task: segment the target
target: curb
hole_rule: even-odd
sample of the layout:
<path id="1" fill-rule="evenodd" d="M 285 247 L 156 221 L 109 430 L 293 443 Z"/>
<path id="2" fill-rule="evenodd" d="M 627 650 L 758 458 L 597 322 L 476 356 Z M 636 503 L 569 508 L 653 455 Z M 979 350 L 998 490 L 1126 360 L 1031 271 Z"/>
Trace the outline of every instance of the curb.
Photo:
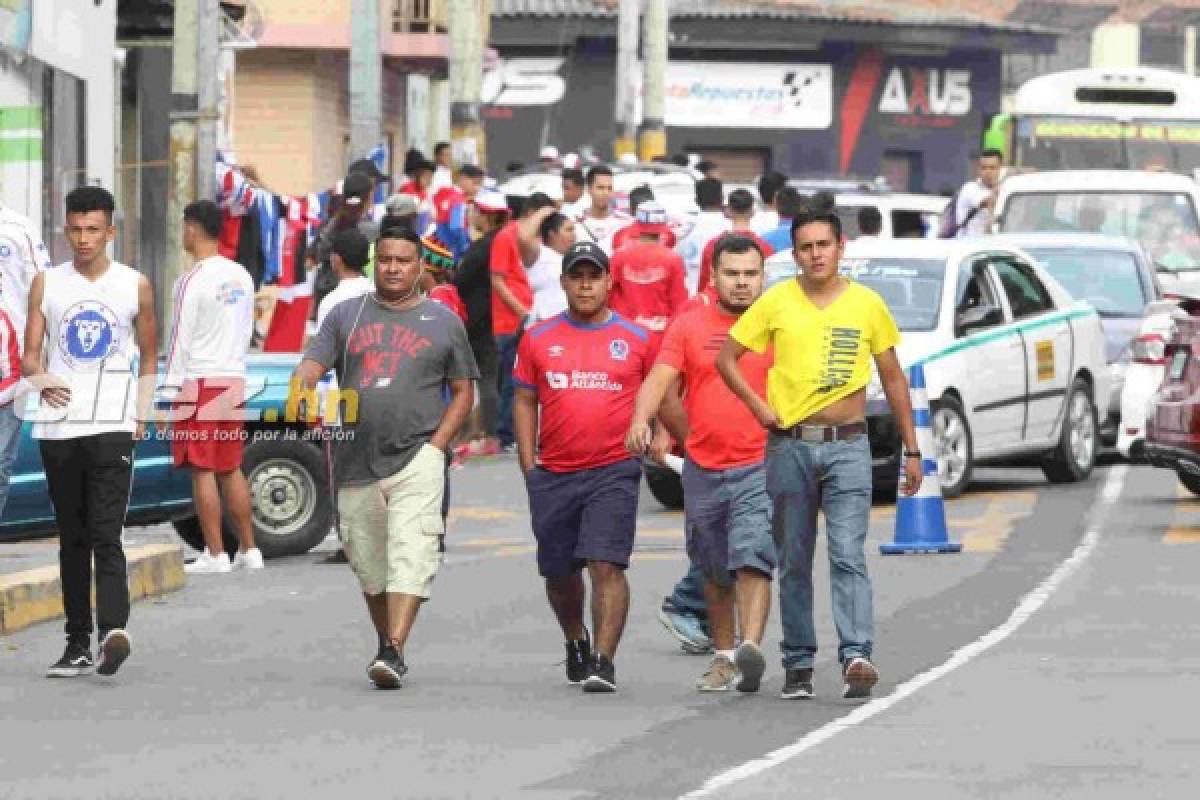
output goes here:
<path id="1" fill-rule="evenodd" d="M 58 618 L 64 615 L 59 569 L 57 564 L 0 576 L 0 634 L 12 633 L 37 623 Z M 154 544 L 127 548 L 126 553 L 131 602 L 181 589 L 185 582 L 182 546 L 167 544 Z"/>

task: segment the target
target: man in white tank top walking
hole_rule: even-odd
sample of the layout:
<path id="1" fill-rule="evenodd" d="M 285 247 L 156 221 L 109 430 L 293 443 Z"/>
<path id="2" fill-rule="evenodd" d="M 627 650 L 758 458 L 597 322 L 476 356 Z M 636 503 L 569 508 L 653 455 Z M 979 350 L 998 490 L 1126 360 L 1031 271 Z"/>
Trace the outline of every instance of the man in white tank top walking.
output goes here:
<path id="1" fill-rule="evenodd" d="M 217 252 L 222 213 L 213 201 L 201 200 L 184 208 L 182 246 L 195 260 L 194 266 L 177 280 L 174 289 L 174 320 L 167 350 L 165 389 L 179 392 L 173 413 L 171 441 L 174 467 L 191 469 L 194 502 L 205 542 L 205 551 L 184 569 L 191 574 L 227 573 L 234 569 L 263 569 L 263 557 L 254 540 L 249 489 L 241 468 L 245 435 L 242 417 L 247 354 L 253 331 L 255 284 L 244 267 Z M 222 541 L 222 497 L 231 515 L 240 546 L 231 563 Z"/>
<path id="2" fill-rule="evenodd" d="M 38 439 L 60 537 L 60 569 L 66 620 L 67 647 L 61 659 L 48 669 L 48 677 L 73 677 L 89 673 L 94 667 L 100 675 L 113 675 L 130 653 L 131 641 L 126 629 L 130 607 L 125 555 L 120 541 L 132 483 L 134 441 L 144 436 L 144 422 L 151 412 L 156 364 L 156 326 L 152 286 L 140 272 L 110 259 L 106 248 L 115 237 L 113 196 L 100 187 L 81 187 L 67 194 L 65 234 L 73 254 L 73 260 L 36 275 L 31 286 L 22 370 L 41 395 L 34 418 L 33 437 Z M 96 662 L 91 661 L 90 638 L 93 628 L 90 592 L 94 563 L 97 602 L 96 617 L 100 645 Z"/>

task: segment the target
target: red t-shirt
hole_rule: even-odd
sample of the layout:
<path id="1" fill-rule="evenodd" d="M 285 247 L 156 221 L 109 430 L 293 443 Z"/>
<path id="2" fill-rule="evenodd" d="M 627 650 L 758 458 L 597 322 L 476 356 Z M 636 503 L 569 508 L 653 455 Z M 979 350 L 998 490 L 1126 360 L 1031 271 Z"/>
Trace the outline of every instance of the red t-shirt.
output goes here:
<path id="1" fill-rule="evenodd" d="M 611 260 L 613 287 L 609 297 L 609 305 L 613 310 L 647 330 L 651 335 L 654 353 L 669 323 L 682 309 L 688 299 L 684 262 L 678 254 L 659 243 L 638 241 L 615 253 Z"/>
<path id="2" fill-rule="evenodd" d="M 715 306 L 718 301 L 718 296 L 714 287 L 710 285 L 703 290 L 692 296 L 684 306 L 681 315 L 686 313 L 698 307 Z"/>
<path id="3" fill-rule="evenodd" d="M 698 277 L 697 292 L 701 291 L 711 284 L 711 280 L 713 265 L 713 257 L 717 241 L 721 237 L 717 235 L 706 244 L 702 253 L 702 258 Z M 755 241 L 762 250 L 764 259 L 772 255 L 775 251 L 766 241 L 750 230 L 734 230 L 726 233 L 722 233 L 721 236 L 732 234 L 749 238 Z"/>
<path id="4" fill-rule="evenodd" d="M 437 284 L 429 292 L 429 299 L 447 307 L 457 315 L 465 324 L 468 318 L 467 310 L 456 287 L 452 284 Z"/>
<path id="5" fill-rule="evenodd" d="M 626 246 L 635 242 L 639 234 L 640 225 L 636 222 L 620 229 L 614 234 L 612 248 L 614 254 Z M 672 249 L 676 246 L 676 238 L 675 233 L 669 230 L 660 238 L 660 242 L 666 247 Z"/>
<path id="6" fill-rule="evenodd" d="M 690 459 L 704 469 L 721 470 L 752 465 L 764 461 L 767 434 L 750 410 L 726 385 L 715 368 L 716 358 L 737 318 L 724 312 L 715 304 L 697 305 L 677 318 L 668 330 L 656 361 L 680 370 L 683 381 L 683 401 L 689 425 L 685 449 Z M 769 349 L 764 355 L 748 351 L 738 362 L 739 368 L 755 392 L 765 397 L 768 372 L 772 363 L 772 355 Z"/>
<path id="7" fill-rule="evenodd" d="M 532 305 L 533 293 L 528 281 L 525 266 L 521 258 L 517 237 L 517 223 L 511 220 L 493 238 L 489 257 L 491 275 L 503 276 L 508 288 L 522 305 L 529 309 Z M 516 333 L 522 321 L 501 299 L 498 292 L 492 291 L 492 311 L 493 333 L 498 336 Z"/>
<path id="8" fill-rule="evenodd" d="M 538 441 L 542 466 L 553 472 L 570 472 L 606 466 L 631 457 L 623 442 L 632 419 L 636 395 L 652 363 L 647 332 L 615 313 L 604 324 L 586 325 L 572 321 L 566 311 L 529 329 L 521 339 L 513 375 L 516 386 L 535 391 L 540 408 Z"/>
<path id="9" fill-rule="evenodd" d="M 432 200 L 435 211 L 435 223 L 444 224 L 450 222 L 450 215 L 454 207 L 466 202 L 465 194 L 455 186 L 448 186 L 438 189 L 434 194 Z"/>

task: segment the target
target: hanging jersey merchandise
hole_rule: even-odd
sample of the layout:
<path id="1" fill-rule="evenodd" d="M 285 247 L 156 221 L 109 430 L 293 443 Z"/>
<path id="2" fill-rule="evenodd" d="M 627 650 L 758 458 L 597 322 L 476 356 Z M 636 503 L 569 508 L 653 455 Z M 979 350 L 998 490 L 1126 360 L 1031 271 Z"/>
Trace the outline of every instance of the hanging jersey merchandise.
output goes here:
<path id="1" fill-rule="evenodd" d="M 134 338 L 134 320 L 137 314 L 140 272 L 114 261 L 100 278 L 90 280 L 79 273 L 70 261 L 45 272 L 41 310 L 46 320 L 47 371 L 69 383 L 71 397 L 67 409 L 57 409 L 41 403 L 35 415 L 32 436 L 38 439 L 66 439 L 110 432 L 133 432 L 136 428 L 136 373 L 137 350 Z"/>
<path id="2" fill-rule="evenodd" d="M 298 352 L 302 349 L 307 320 L 310 315 L 312 295 L 312 274 L 305 270 L 304 263 L 311 233 L 320 218 L 321 202 L 316 195 L 288 199 L 286 216 L 282 224 L 286 226 L 280 250 L 281 256 L 278 297 L 263 348 L 267 352 Z"/>
<path id="3" fill-rule="evenodd" d="M 240 171 L 222 163 L 217 163 L 217 203 L 222 213 L 222 225 L 218 241 L 219 252 L 224 256 L 231 259 L 236 257 L 243 219 L 254 205 L 256 199 L 255 188 Z"/>

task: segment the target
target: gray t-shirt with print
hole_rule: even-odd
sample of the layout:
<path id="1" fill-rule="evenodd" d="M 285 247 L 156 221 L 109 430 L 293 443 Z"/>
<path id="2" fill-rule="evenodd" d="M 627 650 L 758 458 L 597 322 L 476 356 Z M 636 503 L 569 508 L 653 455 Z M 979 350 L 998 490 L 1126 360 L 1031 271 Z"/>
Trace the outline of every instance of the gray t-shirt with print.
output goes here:
<path id="1" fill-rule="evenodd" d="M 336 371 L 340 389 L 358 392 L 357 419 L 343 419 L 343 430 L 335 441 L 335 480 L 339 487 L 371 484 L 401 471 L 438 428 L 448 403 L 447 383 L 454 380 L 478 380 L 479 374 L 462 323 L 452 311 L 429 299 L 408 310 L 393 310 L 380 304 L 373 293 L 340 302 L 330 311 L 304 356 Z"/>

